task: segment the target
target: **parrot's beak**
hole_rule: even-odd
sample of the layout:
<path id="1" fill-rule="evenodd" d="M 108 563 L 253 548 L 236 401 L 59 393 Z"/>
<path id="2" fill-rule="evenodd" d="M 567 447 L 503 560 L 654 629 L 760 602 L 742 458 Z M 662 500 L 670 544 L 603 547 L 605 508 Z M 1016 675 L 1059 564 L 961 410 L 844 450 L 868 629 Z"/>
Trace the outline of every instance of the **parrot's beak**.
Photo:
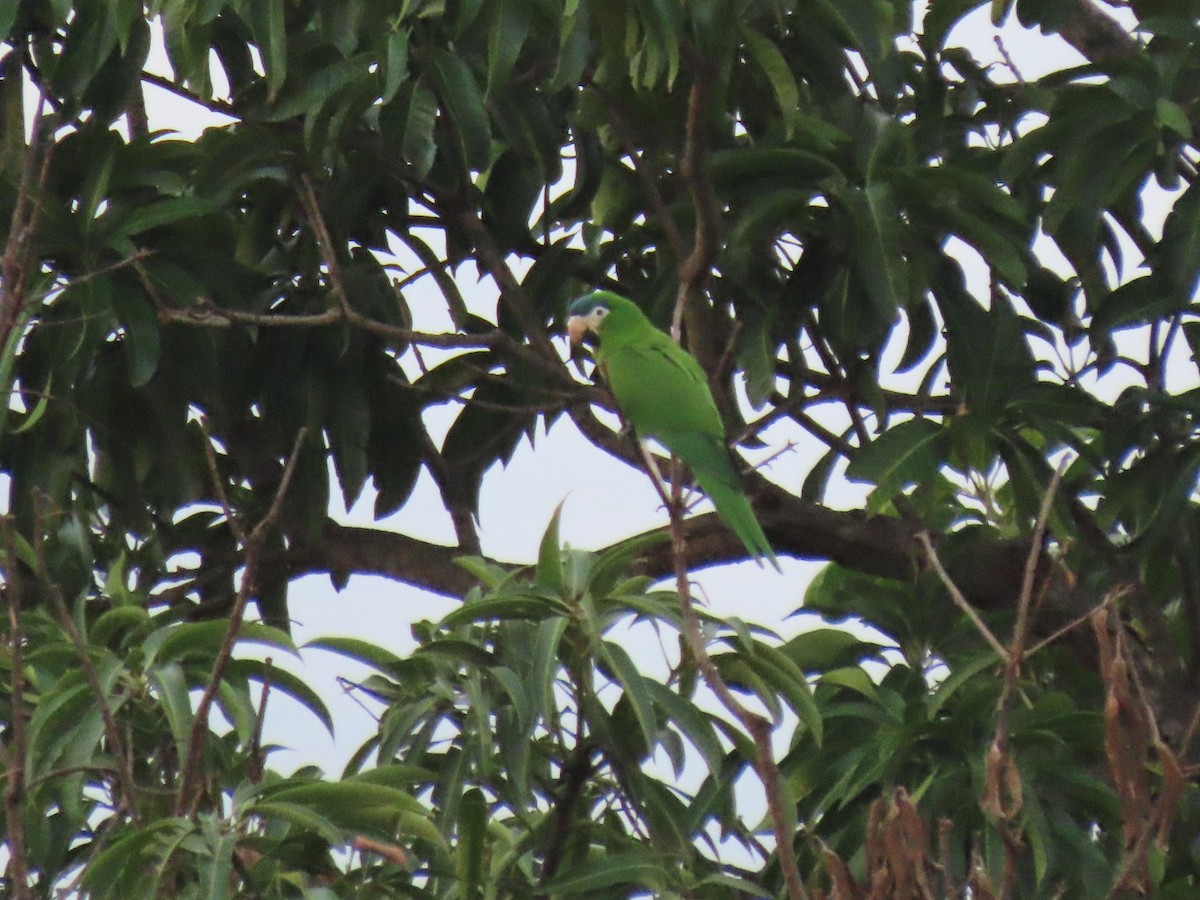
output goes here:
<path id="1" fill-rule="evenodd" d="M 589 327 L 586 318 L 576 315 L 569 318 L 567 325 L 567 332 L 571 344 L 576 345 L 581 342 Z"/>

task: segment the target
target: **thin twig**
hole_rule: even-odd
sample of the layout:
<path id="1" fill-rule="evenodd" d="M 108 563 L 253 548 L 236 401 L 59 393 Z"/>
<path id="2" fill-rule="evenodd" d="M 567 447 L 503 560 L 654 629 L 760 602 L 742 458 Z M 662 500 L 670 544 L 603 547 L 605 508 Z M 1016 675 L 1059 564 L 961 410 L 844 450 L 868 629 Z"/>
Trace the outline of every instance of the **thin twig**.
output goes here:
<path id="1" fill-rule="evenodd" d="M 1053 474 L 1043 496 L 1033 531 L 1030 549 L 1026 560 L 1011 644 L 1004 656 L 1003 682 L 996 703 L 996 720 L 995 731 L 985 759 L 985 784 L 981 807 L 996 820 L 1005 851 L 1005 863 L 1001 896 L 1011 896 L 1021 839 L 1015 820 L 1023 804 L 1019 777 L 1008 743 L 1009 704 L 1016 687 L 1025 652 L 1029 629 L 1029 614 L 1032 607 L 1035 581 L 1047 522 L 1056 492 L 1068 462 L 1064 459 Z"/>
<path id="2" fill-rule="evenodd" d="M 1099 610 L 1109 606 L 1128 594 L 1131 589 L 1128 585 L 1120 585 L 1107 593 L 1097 606 L 1088 610 L 1031 646 L 1025 654 L 1026 658 L 1034 655 L 1042 649 L 1089 620 Z"/>
<path id="3" fill-rule="evenodd" d="M 313 185 L 307 174 L 301 174 L 300 179 L 300 189 L 299 194 L 302 206 L 312 229 L 325 264 L 334 293 L 344 317 L 350 319 L 353 313 L 349 298 L 341 272 L 340 262 L 338 258 L 325 220 L 320 208 Z"/>
<path id="4" fill-rule="evenodd" d="M 973 608 L 949 575 L 940 560 L 927 530 L 916 533 L 916 537 L 923 547 L 927 560 L 951 595 L 953 601 L 967 617 L 996 653 L 1003 660 L 1007 659 L 1007 650 L 999 641 Z"/>
<path id="5" fill-rule="evenodd" d="M 549 339 L 542 334 L 551 350 L 550 355 L 524 344 L 498 328 L 479 334 L 421 332 L 374 320 L 352 309 L 346 312 L 336 306 L 318 314 L 251 313 L 218 307 L 206 298 L 197 298 L 190 308 L 177 308 L 155 300 L 160 323 L 200 327 L 226 328 L 235 325 L 249 325 L 259 327 L 312 327 L 344 323 L 401 343 L 451 349 L 490 349 L 508 358 L 531 366 L 564 388 L 574 392 L 587 391 L 587 387 L 574 381 L 567 369 L 553 352 Z"/>
<path id="6" fill-rule="evenodd" d="M 630 131 L 620 103 L 598 85 L 593 82 L 589 87 L 607 102 L 609 109 L 609 119 L 615 133 L 630 159 L 635 173 L 641 184 L 656 218 L 677 260 L 683 260 L 686 250 L 682 236 L 677 224 L 670 214 L 666 202 L 651 173 L 646 169 L 643 158 L 639 156 L 637 151 L 638 145 Z"/>
<path id="7" fill-rule="evenodd" d="M 247 771 L 248 780 L 255 785 L 261 781 L 264 769 L 264 754 L 262 748 L 262 737 L 271 685 L 270 678 L 273 660 L 269 656 L 264 659 L 264 675 L 262 684 L 260 700 L 249 748 Z"/>
<path id="8" fill-rule="evenodd" d="M 134 822 L 140 818 L 131 755 L 126 752 L 113 710 L 95 665 L 87 642 L 76 623 L 60 587 L 52 578 L 39 542 L 35 548 L 35 558 L 39 577 L 44 580 L 61 626 L 68 636 L 75 650 L 82 672 L 99 710 L 109 751 L 116 761 L 117 782 L 120 788 L 121 800 Z"/>
<path id="9" fill-rule="evenodd" d="M 1008 51 L 1001 35 L 998 34 L 994 36 L 994 41 L 1007 69 L 1009 69 L 1015 79 L 1017 84 L 1021 85 L 1025 85 L 1025 80 Z"/>
<path id="10" fill-rule="evenodd" d="M 48 177 L 50 163 L 55 146 L 52 142 L 44 146 L 44 135 L 47 128 L 43 118 L 46 96 L 39 92 L 32 133 L 26 152 L 19 189 L 10 220 L 8 235 L 0 265 L 0 348 L 9 347 L 13 331 L 20 323 L 26 303 L 26 294 L 31 267 L 30 253 L 33 237 L 39 226 L 44 208 L 41 195 Z"/>
<path id="11" fill-rule="evenodd" d="M 1032 536 L 1030 549 L 1025 563 L 1012 644 L 1009 654 L 1009 668 L 1014 671 L 1013 680 L 1023 658 L 1029 630 L 1029 612 L 1031 608 L 1035 582 L 1046 528 L 1053 502 L 1069 460 L 1063 459 L 1052 475 L 1042 499 Z"/>
<path id="12" fill-rule="evenodd" d="M 163 89 L 210 111 L 236 119 L 240 119 L 240 115 L 232 104 L 213 98 L 206 99 L 186 89 L 170 79 L 144 70 L 140 76 L 142 81 Z"/>
<path id="13" fill-rule="evenodd" d="M 176 816 L 195 815 L 202 797 L 198 783 L 202 766 L 202 759 L 207 736 L 209 715 L 242 625 L 250 596 L 255 592 L 257 570 L 263 542 L 279 515 L 294 474 L 308 429 L 303 426 L 298 432 L 271 505 L 266 514 L 248 534 L 234 515 L 224 488 L 210 439 L 206 438 L 205 443 L 211 478 L 232 532 L 243 546 L 244 556 L 242 578 L 224 637 L 214 662 L 211 674 L 196 708 L 186 756 L 181 772 L 175 810 Z"/>

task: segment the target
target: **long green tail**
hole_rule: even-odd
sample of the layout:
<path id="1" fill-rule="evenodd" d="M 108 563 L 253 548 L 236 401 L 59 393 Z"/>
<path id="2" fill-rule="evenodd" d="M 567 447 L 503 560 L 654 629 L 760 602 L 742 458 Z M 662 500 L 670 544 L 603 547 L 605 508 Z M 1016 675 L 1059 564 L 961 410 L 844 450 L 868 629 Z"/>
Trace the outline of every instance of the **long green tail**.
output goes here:
<path id="1" fill-rule="evenodd" d="M 714 504 L 717 512 L 760 565 L 765 558 L 778 571 L 782 570 L 746 496 L 729 452 L 722 442 L 714 436 L 696 432 L 673 432 L 655 435 L 659 440 L 691 467 L 698 485 Z"/>

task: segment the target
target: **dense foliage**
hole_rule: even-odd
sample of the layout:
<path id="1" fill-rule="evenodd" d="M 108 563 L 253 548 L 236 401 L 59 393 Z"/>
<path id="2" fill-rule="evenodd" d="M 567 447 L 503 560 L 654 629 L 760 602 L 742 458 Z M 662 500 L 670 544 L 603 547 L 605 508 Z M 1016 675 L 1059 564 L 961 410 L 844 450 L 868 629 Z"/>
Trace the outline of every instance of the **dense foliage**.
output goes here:
<path id="1" fill-rule="evenodd" d="M 0 458 L 9 497 L 0 529 L 6 620 L 0 658 L 6 896 L 48 897 L 69 886 L 96 897 L 959 896 L 1194 896 L 1200 876 L 1197 705 L 1200 688 L 1199 310 L 1192 304 L 1200 263 L 1196 128 L 1200 121 L 1200 2 L 1134 0 L 1120 26 L 1093 0 L 996 0 L 991 14 L 1064 36 L 1088 61 L 1038 78 L 977 60 L 952 37 L 968 0 L 611 0 L 10 0 L 0 3 L 0 371 L 9 400 L 0 416 Z M 786 641 L 737 621 L 706 621 L 707 653 L 682 646 L 669 677 L 653 676 L 617 639 L 635 618 L 674 644 L 691 610 L 656 583 L 674 571 L 679 543 L 650 533 L 594 555 L 563 549 L 554 524 L 527 570 L 482 558 L 476 520 L 481 486 L 537 427 L 577 428 L 602 452 L 643 467 L 636 445 L 594 410 L 612 407 L 604 388 L 581 381 L 552 340 L 568 299 L 595 285 L 625 293 L 682 338 L 706 370 L 734 444 L 770 451 L 805 433 L 825 446 L 795 484 L 747 471 L 746 488 L 779 555 L 829 561 L 804 595 L 804 616 L 869 624 L 888 646 L 827 626 Z M 234 649 L 251 642 L 288 653 L 288 584 L 311 572 L 380 574 L 463 600 L 447 618 L 417 625 L 415 653 L 335 638 L 321 645 L 376 669 L 362 688 L 381 725 L 344 773 L 278 772 L 260 738 L 265 693 L 286 692 L 328 722 L 325 704 L 302 679 Z M 330 520 L 331 492 L 351 505 L 371 484 L 378 518 L 404 507 L 421 472 L 431 474 L 455 528 L 457 547 Z M 771 769 L 743 727 L 699 685 L 714 677 L 763 708 L 782 731 L 772 803 L 793 840 L 777 849 L 771 822 L 752 821 L 736 787 Z M 150 130 L 146 92 L 167 90 L 220 119 L 194 140 Z M 742 545 L 708 512 L 683 526 L 691 568 L 742 559 Z M 827 492 L 845 477 L 873 486 L 863 510 L 831 508 Z M 478 272 L 500 291 L 494 316 L 463 289 Z M 426 412 L 453 403 L 458 411 L 444 439 L 431 438 Z M 162 33 L 170 75 L 147 70 L 154 34 Z"/>

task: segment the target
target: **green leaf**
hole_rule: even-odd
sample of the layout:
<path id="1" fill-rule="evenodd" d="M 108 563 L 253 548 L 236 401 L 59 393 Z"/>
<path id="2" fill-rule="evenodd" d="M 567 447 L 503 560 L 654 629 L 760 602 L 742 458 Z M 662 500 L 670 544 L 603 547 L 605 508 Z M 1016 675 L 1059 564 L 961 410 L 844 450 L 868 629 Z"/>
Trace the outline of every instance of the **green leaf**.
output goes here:
<path id="1" fill-rule="evenodd" d="M 559 527 L 563 504 L 561 502 L 556 508 L 542 538 L 540 546 L 535 578 L 537 583 L 548 590 L 561 595 L 564 590 L 564 569 L 563 550 L 560 543 Z"/>
<path id="2" fill-rule="evenodd" d="M 181 666 L 173 661 L 154 667 L 147 672 L 148 681 L 157 694 L 158 699 L 166 715 L 168 725 L 175 742 L 179 760 L 188 760 L 191 732 L 193 725 L 193 712 L 189 695 L 189 686 Z"/>
<path id="3" fill-rule="evenodd" d="M 134 633 L 143 628 L 150 622 L 150 615 L 143 607 L 132 605 L 117 605 L 101 614 L 89 629 L 88 635 L 92 644 L 99 646 L 107 646 L 125 639 L 130 633 Z"/>
<path id="4" fill-rule="evenodd" d="M 1190 301 L 1200 274 L 1200 186 L 1194 181 L 1175 202 L 1163 226 L 1163 236 L 1150 253 L 1147 261 L 1153 266 L 1155 273 L 1165 284 L 1181 305 Z"/>
<path id="5" fill-rule="evenodd" d="M 427 267 L 442 292 L 451 318 L 456 328 L 465 329 L 472 316 L 454 278 L 447 270 L 443 262 L 422 239 L 409 231 L 400 235 L 401 240 L 417 255 L 422 264 Z"/>
<path id="6" fill-rule="evenodd" d="M 467 603 L 441 620 L 444 627 L 453 628 L 463 624 L 511 619 L 533 621 L 540 621 L 547 618 L 567 615 L 569 611 L 560 599 L 524 594 L 513 594 L 483 598 Z"/>
<path id="7" fill-rule="evenodd" d="M 874 308 L 875 315 L 888 325 L 897 319 L 900 307 L 907 304 L 909 283 L 905 253 L 901 239 L 900 214 L 889 185 L 876 181 L 865 188 L 847 187 L 839 196 L 853 219 L 856 238 L 856 268 Z"/>
<path id="8" fill-rule="evenodd" d="M 7 3 L 0 7 L 0 38 L 7 37 L 15 21 L 19 8 L 19 3 L 14 2 L 12 3 Z"/>
<path id="9" fill-rule="evenodd" d="M 249 23 L 262 59 L 264 68 L 266 72 L 272 99 L 282 87 L 288 75 L 287 54 L 287 39 L 284 0 L 253 0 L 246 4 Z"/>
<path id="10" fill-rule="evenodd" d="M 166 818 L 151 822 L 143 829 L 124 834 L 107 847 L 86 867 L 81 880 L 81 885 L 102 896 L 118 898 L 131 895 L 119 893 L 123 888 L 127 890 L 134 878 L 145 875 L 150 859 L 150 851 L 165 833 L 180 828 L 180 820 Z"/>
<path id="11" fill-rule="evenodd" d="M 402 662 L 401 658 L 388 649 L 364 640 L 346 637 L 321 637 L 303 644 L 303 649 L 318 649 L 333 652 L 372 667 L 387 674 L 392 674 Z"/>
<path id="12" fill-rule="evenodd" d="M 310 712 L 323 725 L 330 736 L 334 737 L 334 724 L 330 711 L 318 693 L 301 678 L 289 671 L 256 659 L 232 659 L 226 669 L 227 678 L 243 678 L 257 682 L 262 685 L 269 685 L 270 689 L 288 696 Z"/>
<path id="13" fill-rule="evenodd" d="M 627 851 L 590 860 L 562 871 L 542 887 L 548 895 L 562 897 L 578 896 L 622 885 L 627 885 L 651 888 L 671 882 L 658 857 L 646 851 Z"/>
<path id="14" fill-rule="evenodd" d="M 744 319 L 749 323 L 742 333 L 738 358 L 742 369 L 748 400 L 756 411 L 761 410 L 776 388 L 776 361 L 775 346 L 766 316 L 745 314 Z"/>
<path id="15" fill-rule="evenodd" d="M 784 140 L 790 140 L 794 134 L 800 106 L 800 92 L 795 78 L 786 60 L 775 43 L 747 26 L 739 25 L 738 32 L 750 56 L 766 77 L 774 93 L 784 126 Z"/>
<path id="16" fill-rule="evenodd" d="M 893 51 L 893 33 L 896 6 L 889 2 L 877 2 L 867 0 L 819 0 L 819 6 L 829 18 L 841 25 L 852 39 L 856 48 L 862 53 L 865 62 L 876 82 L 880 96 L 885 97 L 894 92 L 893 79 L 884 64 Z"/>
<path id="17" fill-rule="evenodd" d="M 270 122 L 282 122 L 297 116 L 314 114 L 343 88 L 357 80 L 366 80 L 373 58 L 368 54 L 359 54 L 346 59 L 339 60 L 306 76 L 295 91 L 289 88 L 282 93 L 278 102 L 263 119 Z"/>
<path id="18" fill-rule="evenodd" d="M 409 40 L 409 32 L 405 30 L 395 30 L 387 35 L 383 66 L 383 86 L 381 90 L 381 103 L 386 106 L 393 100 L 407 75 L 407 67 Z"/>
<path id="19" fill-rule="evenodd" d="M 445 847 L 445 839 L 428 817 L 428 810 L 409 793 L 387 786 L 348 779 L 340 782 L 315 782 L 297 785 L 274 785 L 262 795 L 264 800 L 271 803 L 283 802 L 308 806 L 334 823 L 337 827 L 355 829 L 356 823 L 367 826 L 374 832 L 382 831 L 390 837 L 397 829 L 414 837 L 421 838 L 441 847 Z"/>
<path id="20" fill-rule="evenodd" d="M 588 575 L 587 586 L 596 601 L 601 601 L 613 594 L 615 589 L 629 573 L 636 559 L 654 547 L 670 540 L 670 533 L 666 529 L 634 537 L 617 544 L 600 555 L 592 564 Z"/>
<path id="21" fill-rule="evenodd" d="M 38 393 L 36 406 L 25 414 L 18 426 L 12 429 L 12 434 L 21 434 L 35 427 L 47 410 L 50 398 L 53 394 L 53 378 L 51 378 L 44 389 Z M 30 396 L 26 395 L 23 399 L 28 400 Z"/>
<path id="22" fill-rule="evenodd" d="M 393 101 L 385 106 L 380 119 L 383 132 L 390 146 L 399 150 L 399 154 L 409 167 L 413 178 L 419 181 L 426 178 L 433 166 L 437 151 L 434 133 L 437 117 L 437 99 L 422 76 L 414 81 L 408 81 L 401 85 Z"/>
<path id="23" fill-rule="evenodd" d="M 360 496 L 368 475 L 368 456 L 372 419 L 365 379 L 356 379 L 347 373 L 337 378 L 336 393 L 330 402 L 326 426 L 330 452 L 345 508 L 352 509 Z"/>
<path id="24" fill-rule="evenodd" d="M 970 11 L 985 4 L 988 0 L 940 0 L 927 4 L 921 30 L 921 41 L 923 46 L 940 48 L 956 23 Z"/>
<path id="25" fill-rule="evenodd" d="M 722 769 L 724 754 L 709 715 L 698 708 L 692 702 L 654 679 L 645 679 L 644 683 L 655 704 L 662 710 L 666 721 L 678 727 L 702 755 L 710 771 L 715 774 Z"/>
<path id="26" fill-rule="evenodd" d="M 156 310 L 147 296 L 118 287 L 111 295 L 112 306 L 126 332 L 122 343 L 129 360 L 129 380 L 132 387 L 142 387 L 151 379 L 157 370 L 160 361 L 161 341 Z"/>
<path id="27" fill-rule="evenodd" d="M 467 666 L 486 669 L 498 665 L 498 659 L 496 655 L 473 641 L 450 638 L 439 638 L 425 644 L 415 653 L 422 656 L 430 655 L 452 660 Z"/>
<path id="28" fill-rule="evenodd" d="M 874 441 L 858 451 L 847 467 L 847 477 L 853 480 L 870 482 L 876 485 L 868 501 L 868 510 L 878 512 L 908 485 L 920 483 L 933 476 L 945 462 L 949 449 L 949 435 L 943 426 L 928 419 L 914 418 L 890 428 Z"/>
<path id="29" fill-rule="evenodd" d="M 560 39 L 555 71 L 551 81 L 551 87 L 556 90 L 577 85 L 587 65 L 589 52 L 591 48 L 589 6 L 585 3 L 568 3 L 559 31 Z"/>
<path id="30" fill-rule="evenodd" d="M 463 158 L 468 168 L 478 171 L 485 171 L 491 163 L 491 132 L 481 93 L 472 71 L 463 59 L 447 50 L 437 49 L 430 56 L 430 70 L 441 102 L 454 125 L 459 138 Z"/>
<path id="31" fill-rule="evenodd" d="M 148 664 L 154 662 L 163 663 L 191 658 L 210 659 L 215 655 L 225 638 L 230 623 L 223 620 L 179 623 L 160 628 L 148 637 L 144 644 Z M 279 629 L 253 622 L 244 622 L 238 634 L 235 643 L 256 643 L 281 649 L 293 655 L 297 655 L 297 649 L 288 635 Z"/>
<path id="32" fill-rule="evenodd" d="M 744 656 L 752 669 L 786 701 L 812 735 L 817 747 L 822 744 L 824 732 L 824 724 L 821 713 L 816 704 L 805 673 L 785 654 L 778 649 L 756 641 Z"/>
<path id="33" fill-rule="evenodd" d="M 557 708 L 555 689 L 555 679 L 558 667 L 558 654 L 560 643 L 569 623 L 565 617 L 546 619 L 539 623 L 534 649 L 527 678 L 527 695 L 531 701 L 530 717 L 531 723 L 545 717 Z"/>
<path id="34" fill-rule="evenodd" d="M 652 752 L 657 743 L 658 723 L 648 685 L 648 679 L 644 679 L 629 655 L 620 645 L 606 641 L 601 646 L 601 657 L 612 671 L 624 689 L 625 697 L 629 700 L 643 735 L 646 752 Z"/>
<path id="35" fill-rule="evenodd" d="M 750 148 L 734 150 L 718 150 L 710 157 L 710 172 L 716 186 L 723 191 L 738 189 L 760 199 L 763 190 L 793 187 L 812 190 L 816 181 L 829 177 L 843 177 L 842 170 L 829 158 L 807 150 L 788 148 Z"/>
<path id="36" fill-rule="evenodd" d="M 459 896 L 471 900 L 482 896 L 484 860 L 486 846 L 485 837 L 488 820 L 487 800 L 478 788 L 472 788 L 463 795 L 459 808 L 458 827 L 458 842 L 455 853 L 455 861 L 460 889 Z"/>
<path id="37" fill-rule="evenodd" d="M 639 12 L 644 33 L 637 46 L 628 48 L 629 72 L 636 86 L 646 88 L 653 87 L 665 73 L 666 87 L 670 90 L 679 71 L 680 59 L 681 13 L 677 0 L 633 0 Z"/>
<path id="38" fill-rule="evenodd" d="M 816 628 L 798 635 L 787 642 L 779 650 L 804 672 L 829 670 L 835 667 L 858 663 L 864 659 L 877 657 L 881 645 L 861 640 L 859 636 L 838 628 Z"/>
<path id="39" fill-rule="evenodd" d="M 147 203 L 128 210 L 115 208 L 108 210 L 97 223 L 106 226 L 106 239 L 110 244 L 116 239 L 127 238 L 157 228 L 191 218 L 197 218 L 213 210 L 212 201 L 207 198 L 183 196 Z"/>
<path id="40" fill-rule="evenodd" d="M 253 805 L 253 813 L 269 821 L 273 818 L 281 819 L 291 824 L 315 833 L 331 844 L 342 843 L 345 839 L 345 833 L 330 820 L 302 804 L 272 800 L 256 801 Z"/>
<path id="41" fill-rule="evenodd" d="M 507 82 L 531 28 L 534 5 L 524 0 L 493 0 L 494 19 L 489 30 L 487 92 L 489 96 Z"/>
<path id="42" fill-rule="evenodd" d="M 957 288 L 947 291 L 936 285 L 934 291 L 946 328 L 947 353 L 950 372 L 956 388 L 961 392 L 969 411 L 983 415 L 995 415 L 1009 399 L 1036 381 L 1033 357 L 1019 318 L 1006 298 L 997 294 L 989 310 L 985 310 L 966 292 Z"/>
<path id="43" fill-rule="evenodd" d="M 211 900 L 225 900 L 229 895 L 233 865 L 233 854 L 239 842 L 240 834 L 214 815 L 204 818 L 205 831 L 209 833 L 211 855 L 203 858 L 201 868 L 205 894 Z"/>

